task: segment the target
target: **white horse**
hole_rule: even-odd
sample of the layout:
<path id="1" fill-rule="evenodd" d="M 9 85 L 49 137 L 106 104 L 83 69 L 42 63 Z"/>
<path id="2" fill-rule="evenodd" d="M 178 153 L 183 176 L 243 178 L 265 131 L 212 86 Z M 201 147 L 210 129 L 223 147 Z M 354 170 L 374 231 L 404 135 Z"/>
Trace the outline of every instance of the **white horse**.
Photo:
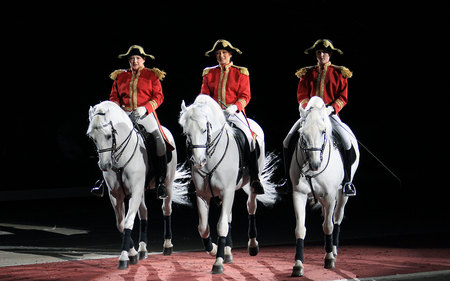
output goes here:
<path id="1" fill-rule="evenodd" d="M 255 215 L 257 207 L 256 199 L 265 205 L 273 205 L 278 198 L 274 184 L 270 182 L 277 160 L 271 153 L 265 158 L 264 141 L 264 133 L 257 123 L 249 119 L 252 130 L 256 132 L 260 153 L 258 160 L 260 169 L 259 174 L 266 193 L 258 196 L 250 191 L 248 168 L 242 171 L 242 177 L 238 178 L 240 171 L 240 153 L 238 145 L 234 137 L 236 131 L 228 124 L 224 113 L 218 104 L 210 97 L 206 95 L 199 95 L 193 104 L 188 107 L 182 102 L 179 122 L 187 139 L 188 149 L 192 157 L 190 157 L 192 178 L 196 188 L 196 194 L 199 217 L 198 231 L 203 241 L 206 251 L 211 255 L 217 257 L 212 269 L 213 274 L 223 272 L 223 264 L 232 262 L 230 228 L 232 219 L 231 214 L 235 191 L 242 187 L 248 195 L 247 206 L 249 217 L 249 235 L 248 250 L 250 255 L 256 255 L 259 250 L 256 235 Z M 208 221 L 210 199 L 214 197 L 219 197 L 221 201 L 221 212 L 217 227 L 218 239 L 218 245 L 211 242 L 210 231 Z"/>
<path id="2" fill-rule="evenodd" d="M 142 136 L 138 133 L 129 117 L 118 105 L 110 101 L 104 101 L 89 109 L 89 126 L 86 134 L 95 142 L 99 156 L 98 166 L 102 170 L 108 189 L 109 197 L 116 215 L 117 229 L 123 234 L 122 245 L 122 250 L 119 260 L 118 269 L 127 269 L 129 264 L 136 264 L 139 259 L 147 258 L 147 209 L 144 196 L 146 175 L 150 165 Z M 164 254 L 170 255 L 173 247 L 171 240 L 171 224 L 172 200 L 177 203 L 184 204 L 189 203 L 181 183 L 174 180 L 188 176 L 188 172 L 177 168 L 177 157 L 176 150 L 172 150 L 170 163 L 168 161 L 166 183 L 168 197 L 163 200 L 162 209 L 164 217 Z M 131 235 L 137 211 L 139 215 L 141 227 L 138 252 L 135 250 Z M 169 130 L 163 127 L 165 133 L 171 143 L 175 148 L 175 143 Z M 128 210 L 125 216 L 125 201 L 129 197 Z M 148 187 L 152 189 L 156 186 L 153 178 Z"/>
<path id="3" fill-rule="evenodd" d="M 319 201 L 324 219 L 323 224 L 323 229 L 325 236 L 325 249 L 324 268 L 335 268 L 340 227 L 343 218 L 345 205 L 349 198 L 342 193 L 342 183 L 344 175 L 343 165 L 339 151 L 333 143 L 331 121 L 327 114 L 326 107 L 321 97 L 312 97 L 305 109 L 300 108 L 300 114 L 301 126 L 299 130 L 300 136 L 293 155 L 290 166 L 290 177 L 293 187 L 293 200 L 296 219 L 296 253 L 292 276 L 302 276 L 304 271 L 303 262 L 304 239 L 306 234 L 305 221 L 305 208 L 308 197 Z M 359 163 L 359 152 L 357 140 L 348 126 L 342 124 L 349 135 L 357 157 L 351 168 L 351 181 Z"/>

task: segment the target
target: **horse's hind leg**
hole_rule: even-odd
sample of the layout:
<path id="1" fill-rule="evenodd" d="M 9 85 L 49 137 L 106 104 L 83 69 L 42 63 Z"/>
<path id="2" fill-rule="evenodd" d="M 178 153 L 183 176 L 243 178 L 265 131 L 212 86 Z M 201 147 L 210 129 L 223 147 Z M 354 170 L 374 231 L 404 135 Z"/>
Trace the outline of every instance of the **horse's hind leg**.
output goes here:
<path id="1" fill-rule="evenodd" d="M 338 253 L 337 249 L 339 245 L 340 226 L 344 216 L 344 209 L 349 197 L 345 196 L 342 192 L 338 191 L 337 198 L 337 203 L 336 208 L 334 212 L 334 222 L 332 242 L 333 242 L 333 254 L 336 258 Z"/>
<path id="2" fill-rule="evenodd" d="M 248 217 L 249 222 L 248 229 L 248 239 L 249 237 L 248 246 L 248 252 L 250 256 L 255 256 L 257 255 L 259 251 L 259 247 L 257 239 L 256 217 L 256 213 L 257 205 L 256 200 L 256 196 L 253 192 L 249 194 L 247 202 L 247 208 L 249 216 Z"/>
<path id="3" fill-rule="evenodd" d="M 142 200 L 139 208 L 138 213 L 140 219 L 139 240 L 139 246 L 138 250 L 139 260 L 145 259 L 148 255 L 147 246 L 148 241 L 147 238 L 148 218 L 148 214 L 147 209 L 145 202 L 145 195 L 143 195 L 143 199 Z"/>

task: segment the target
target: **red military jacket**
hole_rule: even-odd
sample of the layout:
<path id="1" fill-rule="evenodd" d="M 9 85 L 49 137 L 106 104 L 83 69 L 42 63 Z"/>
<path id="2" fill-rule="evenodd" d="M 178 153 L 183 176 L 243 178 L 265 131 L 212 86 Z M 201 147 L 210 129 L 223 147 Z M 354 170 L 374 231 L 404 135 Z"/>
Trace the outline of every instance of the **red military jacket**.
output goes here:
<path id="1" fill-rule="evenodd" d="M 209 95 L 220 104 L 221 108 L 225 108 L 224 104 L 227 106 L 234 104 L 237 106 L 239 112 L 243 110 L 249 102 L 251 97 L 250 88 L 249 75 L 248 68 L 236 66 L 231 62 L 228 64 L 223 66 L 219 65 L 211 67 L 205 68 L 203 72 L 203 79 L 200 94 L 204 94 Z"/>
<path id="2" fill-rule="evenodd" d="M 336 114 L 347 104 L 348 96 L 348 83 L 347 78 L 351 77 L 352 73 L 347 67 L 332 65 L 330 61 L 322 67 L 318 65 L 302 68 L 295 73 L 300 79 L 297 91 L 297 99 L 304 109 L 312 96 L 319 96 L 323 99 L 325 104 L 333 106 Z"/>
<path id="3" fill-rule="evenodd" d="M 160 106 L 164 99 L 160 80 L 164 78 L 165 74 L 166 73 L 156 68 L 150 69 L 143 67 L 136 72 L 129 69 L 127 70 L 117 70 L 110 74 L 110 78 L 114 80 L 110 95 L 110 100 L 118 104 L 123 109 L 126 111 L 131 111 L 140 106 L 145 106 L 149 115 Z"/>

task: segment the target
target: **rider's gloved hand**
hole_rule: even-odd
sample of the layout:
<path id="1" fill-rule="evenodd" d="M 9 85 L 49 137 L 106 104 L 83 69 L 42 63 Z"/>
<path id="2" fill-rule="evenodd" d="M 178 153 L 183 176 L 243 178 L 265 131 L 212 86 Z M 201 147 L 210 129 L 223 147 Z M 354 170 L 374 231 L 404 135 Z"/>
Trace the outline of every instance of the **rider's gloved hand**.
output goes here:
<path id="1" fill-rule="evenodd" d="M 327 113 L 327 115 L 330 115 L 334 113 L 335 111 L 333 107 L 332 106 L 328 106 L 326 107 Z"/>
<path id="2" fill-rule="evenodd" d="M 238 109 L 238 107 L 237 106 L 233 104 L 233 105 L 230 106 L 225 110 L 228 115 L 232 115 L 236 113 Z"/>
<path id="3" fill-rule="evenodd" d="M 139 106 L 141 107 L 137 107 L 133 112 L 133 115 L 136 117 L 141 118 L 145 115 L 147 114 L 147 109 L 143 106 Z"/>

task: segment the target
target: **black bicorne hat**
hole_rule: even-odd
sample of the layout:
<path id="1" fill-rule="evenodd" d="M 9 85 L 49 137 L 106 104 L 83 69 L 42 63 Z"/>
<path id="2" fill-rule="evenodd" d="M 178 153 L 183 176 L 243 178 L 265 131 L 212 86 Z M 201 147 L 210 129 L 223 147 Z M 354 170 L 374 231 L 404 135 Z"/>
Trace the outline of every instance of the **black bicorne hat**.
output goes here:
<path id="1" fill-rule="evenodd" d="M 128 49 L 127 53 L 119 55 L 118 58 L 128 58 L 134 55 L 136 55 L 140 56 L 145 59 L 146 58 L 156 59 L 155 58 L 155 57 L 151 55 L 145 53 L 144 48 L 138 45 L 133 45 Z"/>
<path id="2" fill-rule="evenodd" d="M 214 53 L 218 50 L 226 50 L 232 53 L 232 54 L 236 53 L 241 54 L 243 53 L 237 48 L 232 46 L 230 42 L 226 40 L 222 39 L 220 39 L 216 41 L 212 49 L 210 50 L 205 53 L 205 56 L 210 56 L 210 53 Z"/>
<path id="3" fill-rule="evenodd" d="M 313 54 L 318 50 L 323 50 L 331 53 L 336 52 L 337 52 L 342 55 L 344 53 L 339 49 L 334 47 L 331 41 L 332 40 L 324 39 L 320 39 L 316 41 L 313 46 L 305 50 L 304 53 L 307 54 L 313 53 Z"/>

